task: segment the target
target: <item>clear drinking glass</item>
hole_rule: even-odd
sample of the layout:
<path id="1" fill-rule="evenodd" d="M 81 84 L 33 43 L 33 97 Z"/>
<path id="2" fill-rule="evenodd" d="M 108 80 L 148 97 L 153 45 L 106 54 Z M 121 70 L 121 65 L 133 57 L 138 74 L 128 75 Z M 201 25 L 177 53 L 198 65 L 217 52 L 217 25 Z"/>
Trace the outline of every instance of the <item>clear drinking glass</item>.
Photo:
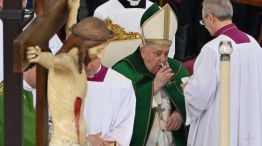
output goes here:
<path id="1" fill-rule="evenodd" d="M 165 64 L 161 63 L 161 67 L 164 67 L 165 65 L 170 69 L 172 70 L 169 65 L 167 61 Z M 172 81 L 170 80 L 165 84 L 168 86 L 172 84 Z"/>

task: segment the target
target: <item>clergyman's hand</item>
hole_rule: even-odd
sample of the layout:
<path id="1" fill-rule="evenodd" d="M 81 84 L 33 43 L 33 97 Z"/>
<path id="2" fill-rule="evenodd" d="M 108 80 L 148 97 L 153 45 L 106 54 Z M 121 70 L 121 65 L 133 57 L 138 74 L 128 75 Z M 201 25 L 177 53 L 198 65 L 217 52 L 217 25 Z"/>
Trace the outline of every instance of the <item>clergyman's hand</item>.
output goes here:
<path id="1" fill-rule="evenodd" d="M 167 131 L 171 131 L 176 130 L 174 131 L 178 130 L 181 126 L 182 124 L 182 120 L 183 121 L 181 116 L 180 115 L 177 111 L 175 111 L 168 117 L 167 121 L 166 126 Z"/>
<path id="2" fill-rule="evenodd" d="M 109 141 L 104 141 L 103 144 L 103 146 L 115 146 L 115 142 Z"/>
<path id="3" fill-rule="evenodd" d="M 41 48 L 38 46 L 34 46 L 36 47 L 28 47 L 27 50 L 26 54 L 27 56 L 26 57 L 30 64 L 31 63 L 37 63 L 39 61 L 41 52 Z"/>
<path id="4" fill-rule="evenodd" d="M 93 146 L 110 146 L 111 142 L 104 140 L 99 136 L 101 136 L 101 132 L 93 135 L 88 135 L 88 137 L 87 138 L 89 143 Z"/>
<path id="5" fill-rule="evenodd" d="M 174 75 L 174 74 L 171 69 L 167 66 L 163 66 L 156 74 L 156 75 L 154 79 L 154 94 L 155 94 L 160 90 L 161 90 L 164 85 L 170 80 L 171 80 Z"/>

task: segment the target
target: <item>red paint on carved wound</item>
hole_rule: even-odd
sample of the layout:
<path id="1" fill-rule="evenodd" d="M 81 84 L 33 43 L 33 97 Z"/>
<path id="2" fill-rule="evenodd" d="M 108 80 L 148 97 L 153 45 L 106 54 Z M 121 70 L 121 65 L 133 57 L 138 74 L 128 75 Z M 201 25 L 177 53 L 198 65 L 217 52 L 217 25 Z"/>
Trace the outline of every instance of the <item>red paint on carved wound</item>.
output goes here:
<path id="1" fill-rule="evenodd" d="M 76 97 L 74 104 L 74 113 L 75 127 L 78 138 L 78 142 L 76 143 L 80 144 L 80 136 L 79 138 L 80 134 L 80 130 L 79 123 L 80 115 L 82 100 L 80 97 Z"/>

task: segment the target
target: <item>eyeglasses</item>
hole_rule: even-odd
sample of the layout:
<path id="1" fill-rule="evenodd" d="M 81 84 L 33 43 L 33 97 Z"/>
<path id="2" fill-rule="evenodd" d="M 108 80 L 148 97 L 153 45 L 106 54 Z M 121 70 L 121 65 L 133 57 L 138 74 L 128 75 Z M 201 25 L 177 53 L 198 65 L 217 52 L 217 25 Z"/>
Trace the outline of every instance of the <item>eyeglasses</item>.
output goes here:
<path id="1" fill-rule="evenodd" d="M 205 19 L 206 19 L 208 15 L 208 13 L 205 17 L 200 20 L 199 21 L 200 25 L 205 25 Z"/>
<path id="2" fill-rule="evenodd" d="M 200 25 L 205 25 L 204 19 L 200 19 L 202 20 L 199 20 Z"/>

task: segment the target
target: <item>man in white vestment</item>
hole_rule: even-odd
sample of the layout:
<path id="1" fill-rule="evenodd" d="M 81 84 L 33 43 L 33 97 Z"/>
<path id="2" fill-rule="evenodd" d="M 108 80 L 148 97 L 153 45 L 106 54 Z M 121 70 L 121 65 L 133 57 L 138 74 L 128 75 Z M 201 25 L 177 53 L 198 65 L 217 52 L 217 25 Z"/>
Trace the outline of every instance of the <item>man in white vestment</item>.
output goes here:
<path id="1" fill-rule="evenodd" d="M 144 14 L 141 19 L 142 43 L 134 53 L 122 59 L 113 66 L 113 69 L 124 75 L 132 81 L 136 95 L 136 112 L 132 138 L 131 141 L 130 146 L 186 146 L 187 136 L 187 128 L 184 122 L 186 117 L 185 110 L 184 97 L 182 93 L 182 88 L 180 88 L 181 78 L 188 76 L 188 74 L 182 63 L 176 60 L 168 58 L 169 48 L 172 42 L 172 39 L 177 29 L 177 22 L 176 15 L 168 4 L 160 9 L 157 4 L 153 4 Z"/>
<path id="2" fill-rule="evenodd" d="M 220 110 L 219 105 L 220 101 L 220 56 L 218 50 L 218 48 L 220 41 L 231 41 L 233 50 L 231 55 L 230 74 L 230 146 L 262 146 L 262 50 L 256 40 L 249 35 L 239 30 L 232 22 L 233 9 L 231 3 L 228 1 L 204 0 L 203 4 L 202 15 L 204 26 L 212 35 L 217 37 L 206 44 L 205 44 L 195 62 L 193 75 L 192 75 L 187 83 L 180 85 L 184 87 L 185 102 L 187 115 L 186 120 L 186 124 L 190 124 L 190 128 L 188 140 L 188 146 L 219 146 L 219 136 L 220 124 L 219 120 Z"/>
<path id="3" fill-rule="evenodd" d="M 85 102 L 84 117 L 88 128 L 87 132 L 88 139 L 92 146 L 97 146 L 102 144 L 107 145 L 105 144 L 115 143 L 119 146 L 129 146 L 132 134 L 135 112 L 135 107 L 136 99 L 135 95 L 131 81 L 122 75 L 115 71 L 102 65 L 99 58 L 96 58 L 89 63 L 85 68 L 88 79 L 87 99 Z"/>

